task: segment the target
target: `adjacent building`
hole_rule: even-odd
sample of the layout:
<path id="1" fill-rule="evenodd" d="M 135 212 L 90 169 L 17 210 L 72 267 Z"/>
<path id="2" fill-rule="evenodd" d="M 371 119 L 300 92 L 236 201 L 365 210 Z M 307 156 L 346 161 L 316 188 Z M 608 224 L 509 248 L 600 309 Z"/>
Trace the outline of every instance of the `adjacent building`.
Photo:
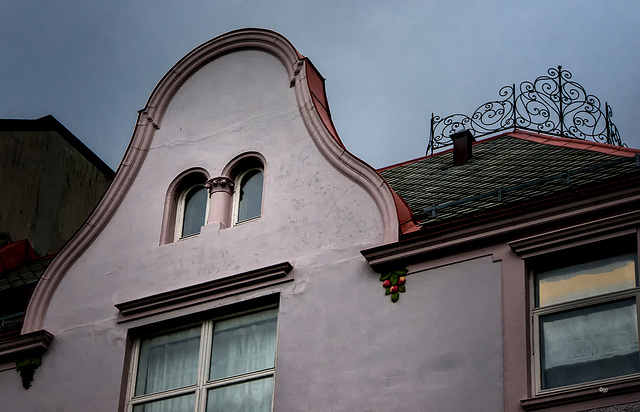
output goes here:
<path id="1" fill-rule="evenodd" d="M 640 224 L 640 150 L 550 136 L 516 129 L 475 142 L 468 132 L 452 136 L 454 148 L 377 171 L 346 151 L 333 126 L 321 74 L 285 37 L 264 29 L 241 29 L 218 37 L 188 53 L 161 79 L 138 118 L 133 137 L 112 185 L 92 215 L 46 269 L 31 298 L 20 335 L 0 343 L 0 355 L 6 366 L 0 373 L 0 395 L 7 410 L 182 411 L 436 411 L 627 410 L 640 401 L 640 357 L 638 343 L 638 228 Z"/>
<path id="2" fill-rule="evenodd" d="M 36 119 L 0 119 L 0 339 L 18 335 L 28 300 L 37 282 L 56 254 L 81 226 L 96 206 L 112 180 L 115 173 L 52 115 Z"/>

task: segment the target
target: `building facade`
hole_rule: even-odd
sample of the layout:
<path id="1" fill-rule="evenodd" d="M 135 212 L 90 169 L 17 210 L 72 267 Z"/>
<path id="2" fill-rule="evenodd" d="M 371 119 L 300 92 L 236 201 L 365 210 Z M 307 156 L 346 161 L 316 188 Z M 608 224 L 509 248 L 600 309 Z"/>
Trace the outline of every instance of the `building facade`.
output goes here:
<path id="1" fill-rule="evenodd" d="M 138 118 L 134 135 L 112 186 L 90 218 L 50 265 L 31 298 L 21 336 L 0 344 L 4 370 L 0 372 L 0 393 L 6 410 L 185 411 L 245 410 L 250 411 L 466 411 L 585 410 L 638 401 L 638 331 L 636 315 L 639 207 L 637 151 L 515 131 L 474 144 L 465 136 L 455 141 L 466 143 L 463 159 L 453 159 L 456 149 L 377 171 L 345 150 L 331 122 L 323 80 L 313 65 L 279 34 L 263 29 L 243 29 L 220 36 L 191 51 L 162 78 Z M 571 282 L 571 272 L 584 256 L 594 277 L 586 288 Z M 575 179 L 555 186 L 556 166 Z M 588 331 L 595 325 L 614 339 L 612 344 Z M 602 349 L 595 354 L 581 348 L 578 336 L 588 336 L 581 344 Z M 496 201 L 484 194 L 502 188 Z M 552 281 L 570 279 L 557 289 Z M 549 162 L 536 165 L 546 153 Z"/>
<path id="2" fill-rule="evenodd" d="M 59 122 L 53 116 L 49 115 L 38 119 L 0 119 L 0 340 L 19 334 L 28 300 L 38 281 L 56 254 L 81 226 L 96 206 L 112 180 L 115 173 Z"/>

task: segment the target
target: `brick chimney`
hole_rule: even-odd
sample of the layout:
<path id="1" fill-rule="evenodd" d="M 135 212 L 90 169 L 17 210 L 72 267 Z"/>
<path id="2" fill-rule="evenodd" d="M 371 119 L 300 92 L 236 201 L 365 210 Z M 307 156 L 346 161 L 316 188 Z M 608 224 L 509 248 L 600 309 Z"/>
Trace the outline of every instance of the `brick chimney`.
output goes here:
<path id="1" fill-rule="evenodd" d="M 473 158 L 472 153 L 472 144 L 475 140 L 470 130 L 464 130 L 450 135 L 454 147 L 453 152 L 453 166 L 461 165 L 466 163 Z"/>

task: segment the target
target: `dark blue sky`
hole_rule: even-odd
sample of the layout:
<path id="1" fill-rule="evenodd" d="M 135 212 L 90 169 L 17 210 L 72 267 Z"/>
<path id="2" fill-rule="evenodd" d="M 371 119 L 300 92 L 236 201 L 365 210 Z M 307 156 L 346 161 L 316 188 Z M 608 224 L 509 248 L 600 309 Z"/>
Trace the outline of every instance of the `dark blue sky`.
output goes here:
<path id="1" fill-rule="evenodd" d="M 424 155 L 431 111 L 444 116 L 455 112 L 470 113 L 484 102 L 498 98 L 498 90 L 504 85 L 531 80 L 560 64 L 573 73 L 573 79 L 611 106 L 623 140 L 631 147 L 640 147 L 640 133 L 633 122 L 640 114 L 640 3 L 635 0 L 603 1 L 599 0 L 475 1 L 273 1 L 111 0 L 107 1 L 63 0 L 52 1 L 4 0 L 0 15 L 1 58 L 0 63 L 0 118 L 35 118 L 51 113 L 111 166 L 116 169 L 133 131 L 138 109 L 142 108 L 157 82 L 181 57 L 200 44 L 224 32 L 243 27 L 265 27 L 282 33 L 313 62 L 327 80 L 328 98 L 336 128 L 348 149 L 377 168 Z"/>

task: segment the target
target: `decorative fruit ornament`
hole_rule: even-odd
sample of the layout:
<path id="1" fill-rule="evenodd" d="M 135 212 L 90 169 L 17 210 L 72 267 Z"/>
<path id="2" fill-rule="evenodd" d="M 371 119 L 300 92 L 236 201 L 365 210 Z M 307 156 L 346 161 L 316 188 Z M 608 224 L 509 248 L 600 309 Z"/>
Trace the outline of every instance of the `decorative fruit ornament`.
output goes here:
<path id="1" fill-rule="evenodd" d="M 395 270 L 381 275 L 379 280 L 383 282 L 383 286 L 385 289 L 385 295 L 391 295 L 391 301 L 396 302 L 399 298 L 399 294 L 406 292 L 405 282 L 406 284 L 406 277 L 403 275 L 406 275 L 408 271 L 407 269 L 402 269 L 400 270 Z"/>

